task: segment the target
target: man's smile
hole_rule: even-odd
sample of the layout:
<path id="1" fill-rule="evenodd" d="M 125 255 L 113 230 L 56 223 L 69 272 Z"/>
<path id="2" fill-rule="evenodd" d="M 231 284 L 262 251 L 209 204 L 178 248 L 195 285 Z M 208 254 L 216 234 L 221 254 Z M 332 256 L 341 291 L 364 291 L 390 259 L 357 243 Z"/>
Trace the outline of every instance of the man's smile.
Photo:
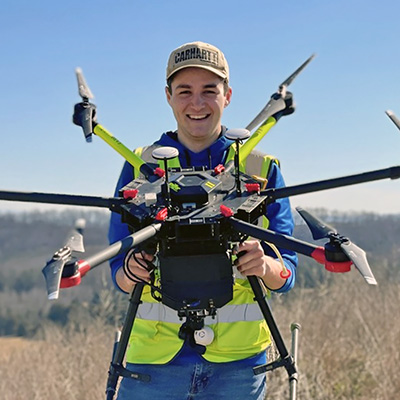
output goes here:
<path id="1" fill-rule="evenodd" d="M 197 115 L 193 115 L 189 114 L 187 115 L 190 119 L 195 120 L 203 120 L 209 117 L 210 114 Z"/>

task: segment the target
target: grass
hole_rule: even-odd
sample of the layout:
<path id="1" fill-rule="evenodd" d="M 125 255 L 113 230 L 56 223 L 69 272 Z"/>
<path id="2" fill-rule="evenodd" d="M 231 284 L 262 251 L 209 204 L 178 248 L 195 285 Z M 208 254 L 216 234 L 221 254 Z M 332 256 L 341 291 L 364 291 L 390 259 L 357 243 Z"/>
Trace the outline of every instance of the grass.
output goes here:
<path id="1" fill-rule="evenodd" d="M 271 303 L 274 315 L 289 350 L 290 348 L 290 324 L 295 321 L 301 324 L 298 364 L 299 372 L 298 399 L 335 400 L 395 400 L 400 390 L 400 381 L 397 377 L 397 367 L 400 362 L 398 346 L 400 342 L 400 321 L 399 317 L 400 289 L 399 284 L 382 283 L 376 287 L 367 286 L 359 276 L 351 273 L 335 276 L 335 285 L 311 289 L 296 288 L 287 295 L 274 297 Z M 63 400 L 91 400 L 105 398 L 104 394 L 115 330 L 99 320 L 79 329 L 46 327 L 36 341 L 16 338 L 0 338 L 0 390 L 3 400 L 48 400 L 52 399 Z M 286 371 L 282 368 L 267 374 L 268 384 L 268 400 L 289 399 Z"/>

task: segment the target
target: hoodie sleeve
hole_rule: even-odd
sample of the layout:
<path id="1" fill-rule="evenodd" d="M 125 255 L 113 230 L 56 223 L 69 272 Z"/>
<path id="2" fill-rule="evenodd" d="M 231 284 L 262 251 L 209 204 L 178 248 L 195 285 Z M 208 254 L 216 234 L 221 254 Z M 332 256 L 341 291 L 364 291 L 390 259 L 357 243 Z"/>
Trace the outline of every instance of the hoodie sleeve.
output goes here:
<path id="1" fill-rule="evenodd" d="M 111 214 L 109 229 L 108 234 L 109 243 L 112 244 L 122 239 L 130 234 L 127 224 L 121 222 L 121 215 L 113 211 Z M 118 181 L 116 187 L 114 195 L 117 196 L 119 195 L 119 190 L 127 184 L 132 181 L 134 177 L 133 172 L 133 167 L 126 161 L 123 167 Z M 119 254 L 110 260 L 111 273 L 112 279 L 117 288 L 120 289 L 116 283 L 115 275 L 117 271 L 122 265 L 125 254 Z"/>
<path id="2" fill-rule="evenodd" d="M 294 223 L 289 198 L 283 198 L 276 200 L 267 206 L 267 213 L 266 215 L 269 221 L 268 229 L 285 235 L 292 236 L 294 227 Z M 279 248 L 286 267 L 291 272 L 291 276 L 287 280 L 285 284 L 279 289 L 275 290 L 277 292 L 288 292 L 293 286 L 295 281 L 298 258 L 296 253 L 287 249 Z M 273 162 L 268 178 L 268 183 L 267 188 L 275 188 L 284 187 L 285 183 L 281 172 L 278 166 Z M 276 258 L 276 255 L 267 244 L 263 244 L 264 251 L 268 255 Z"/>

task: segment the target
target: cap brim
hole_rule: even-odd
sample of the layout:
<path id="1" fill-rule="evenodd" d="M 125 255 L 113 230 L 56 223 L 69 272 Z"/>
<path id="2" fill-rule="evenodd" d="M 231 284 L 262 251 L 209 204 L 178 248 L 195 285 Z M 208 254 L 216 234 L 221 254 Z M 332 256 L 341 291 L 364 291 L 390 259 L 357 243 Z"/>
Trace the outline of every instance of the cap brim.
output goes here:
<path id="1" fill-rule="evenodd" d="M 194 64 L 187 64 L 173 70 L 166 78 L 167 80 L 173 75 L 179 71 L 183 69 L 191 67 L 194 68 L 199 68 L 207 70 L 211 72 L 224 79 L 228 79 L 227 75 L 223 72 L 210 66 Z"/>

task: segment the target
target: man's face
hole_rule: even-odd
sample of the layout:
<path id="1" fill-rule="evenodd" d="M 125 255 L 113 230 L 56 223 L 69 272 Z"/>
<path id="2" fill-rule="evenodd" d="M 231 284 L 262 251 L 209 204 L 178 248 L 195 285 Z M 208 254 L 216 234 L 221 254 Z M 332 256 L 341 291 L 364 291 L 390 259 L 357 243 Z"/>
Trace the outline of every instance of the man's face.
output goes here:
<path id="1" fill-rule="evenodd" d="M 177 122 L 178 132 L 178 140 L 192 151 L 198 152 L 208 147 L 217 139 L 221 129 L 221 119 L 224 108 L 229 104 L 232 92 L 230 88 L 224 95 L 224 84 L 222 79 L 210 71 L 200 68 L 190 67 L 177 72 L 171 84 L 171 93 L 166 89 L 167 100 L 172 109 Z"/>

